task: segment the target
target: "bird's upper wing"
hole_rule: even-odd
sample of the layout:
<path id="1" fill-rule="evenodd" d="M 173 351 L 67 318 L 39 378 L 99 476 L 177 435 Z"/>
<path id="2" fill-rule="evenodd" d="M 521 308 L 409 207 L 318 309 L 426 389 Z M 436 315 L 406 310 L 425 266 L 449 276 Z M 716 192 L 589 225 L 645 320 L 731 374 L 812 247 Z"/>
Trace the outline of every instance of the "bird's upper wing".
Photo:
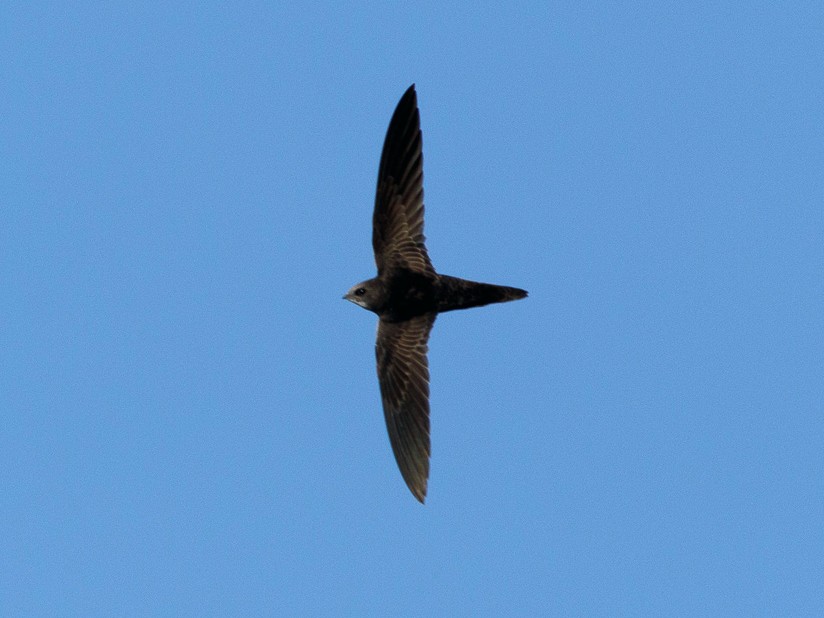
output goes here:
<path id="1" fill-rule="evenodd" d="M 430 313 L 401 322 L 389 322 L 379 319 L 376 347 L 377 367 L 384 412 L 390 441 L 396 460 L 406 484 L 417 499 L 423 503 L 426 494 L 429 471 L 430 442 L 429 423 L 429 374 L 427 356 L 429 334 L 436 318 L 436 313 Z"/>
<path id="2" fill-rule="evenodd" d="M 426 251 L 423 229 L 424 223 L 422 145 L 419 115 L 414 83 L 405 93 L 399 102 L 390 122 L 385 139 L 379 170 L 373 222 L 373 247 L 379 276 L 386 268 L 401 267 L 418 272 L 436 274 Z"/>

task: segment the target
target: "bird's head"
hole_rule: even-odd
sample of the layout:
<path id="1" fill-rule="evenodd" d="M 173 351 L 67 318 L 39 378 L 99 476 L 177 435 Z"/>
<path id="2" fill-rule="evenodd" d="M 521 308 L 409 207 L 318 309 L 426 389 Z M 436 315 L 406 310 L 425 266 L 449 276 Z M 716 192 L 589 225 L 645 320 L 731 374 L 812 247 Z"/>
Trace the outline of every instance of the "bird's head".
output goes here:
<path id="1" fill-rule="evenodd" d="M 377 312 L 380 307 L 383 287 L 377 279 L 371 279 L 354 285 L 343 297 L 344 299 L 354 303 L 370 311 Z"/>

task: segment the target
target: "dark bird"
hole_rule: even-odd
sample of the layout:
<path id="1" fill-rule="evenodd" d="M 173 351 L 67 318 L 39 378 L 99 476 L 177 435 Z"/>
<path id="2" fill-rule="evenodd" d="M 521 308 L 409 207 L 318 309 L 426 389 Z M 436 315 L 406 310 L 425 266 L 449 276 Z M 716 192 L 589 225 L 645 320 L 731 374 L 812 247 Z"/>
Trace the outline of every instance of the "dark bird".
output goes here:
<path id="1" fill-rule="evenodd" d="M 428 338 L 438 313 L 525 298 L 528 292 L 517 288 L 475 282 L 436 273 L 425 248 L 423 188 L 422 140 L 415 87 L 413 83 L 401 98 L 389 124 L 380 161 L 373 221 L 372 240 L 378 276 L 353 286 L 343 298 L 379 315 L 376 345 L 377 369 L 385 418 L 391 445 L 402 476 L 414 496 L 423 504 L 427 490 L 430 450 Z"/>

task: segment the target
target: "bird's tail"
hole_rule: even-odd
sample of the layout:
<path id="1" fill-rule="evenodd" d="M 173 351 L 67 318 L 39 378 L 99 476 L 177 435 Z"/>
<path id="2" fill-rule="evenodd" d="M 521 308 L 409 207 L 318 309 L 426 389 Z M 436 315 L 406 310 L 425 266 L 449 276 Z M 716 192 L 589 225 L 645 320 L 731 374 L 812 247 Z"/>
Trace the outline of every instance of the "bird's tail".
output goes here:
<path id="1" fill-rule="evenodd" d="M 521 299 L 527 296 L 527 291 L 518 288 L 475 282 L 440 274 L 440 287 L 438 311 L 440 312 L 481 306 L 493 303 L 506 302 Z"/>

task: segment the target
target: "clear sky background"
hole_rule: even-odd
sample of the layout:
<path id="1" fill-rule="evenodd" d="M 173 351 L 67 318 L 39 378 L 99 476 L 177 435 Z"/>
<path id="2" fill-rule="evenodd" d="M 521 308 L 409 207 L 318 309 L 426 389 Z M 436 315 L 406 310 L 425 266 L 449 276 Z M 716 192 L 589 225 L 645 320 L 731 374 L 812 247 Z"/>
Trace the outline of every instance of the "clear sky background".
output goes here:
<path id="1" fill-rule="evenodd" d="M 166 3 L 5 3 L 0 13 L 0 612 L 4 616 L 226 616 L 237 615 L 478 616 L 821 616 L 824 610 L 824 10 L 817 2 L 474 3 L 446 9 L 439 3 Z M 433 458 L 428 502 L 418 505 L 401 480 L 386 437 L 374 364 L 375 316 L 340 299 L 351 284 L 374 275 L 370 221 L 381 142 L 394 106 L 410 83 L 417 83 L 423 125 L 428 249 L 442 273 L 529 289 L 528 300 L 440 316 L 430 342 Z"/>

